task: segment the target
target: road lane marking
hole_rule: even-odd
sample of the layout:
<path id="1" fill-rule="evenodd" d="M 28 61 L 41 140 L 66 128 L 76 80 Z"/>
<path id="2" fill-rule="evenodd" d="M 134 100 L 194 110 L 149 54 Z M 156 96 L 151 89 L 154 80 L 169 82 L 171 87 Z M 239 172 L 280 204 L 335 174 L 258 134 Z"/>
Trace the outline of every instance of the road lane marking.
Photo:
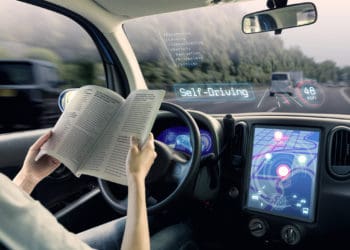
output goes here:
<path id="1" fill-rule="evenodd" d="M 290 102 L 286 96 L 285 95 L 281 96 L 283 97 L 283 103 L 289 105 L 290 103 Z"/>
<path id="2" fill-rule="evenodd" d="M 303 107 L 303 105 L 297 101 L 294 97 L 290 97 L 292 101 L 293 101 L 301 107 Z"/>
<path id="3" fill-rule="evenodd" d="M 268 91 L 268 89 L 266 89 L 259 103 L 258 104 L 257 108 L 259 108 L 262 103 L 262 102 L 266 95 Z"/>
<path id="4" fill-rule="evenodd" d="M 349 87 L 344 87 L 340 89 L 340 93 L 343 98 L 349 103 L 350 103 L 350 98 L 345 92 L 345 90 Z"/>
<path id="5" fill-rule="evenodd" d="M 274 107 L 269 110 L 266 112 L 272 112 L 276 110 L 277 108 L 278 107 Z"/>
<path id="6" fill-rule="evenodd" d="M 279 108 L 281 107 L 279 99 L 277 95 L 275 95 L 276 101 Z"/>

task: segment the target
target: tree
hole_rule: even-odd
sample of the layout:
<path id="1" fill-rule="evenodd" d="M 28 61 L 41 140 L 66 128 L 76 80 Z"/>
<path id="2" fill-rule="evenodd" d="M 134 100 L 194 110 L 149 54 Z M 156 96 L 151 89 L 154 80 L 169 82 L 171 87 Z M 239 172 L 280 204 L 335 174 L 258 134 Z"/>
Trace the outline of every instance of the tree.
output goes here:
<path id="1" fill-rule="evenodd" d="M 1 59 L 5 58 L 9 58 L 9 56 L 7 52 L 3 49 L 0 48 L 0 57 Z"/>
<path id="2" fill-rule="evenodd" d="M 327 60 L 318 65 L 318 67 L 319 79 L 318 77 L 319 82 L 323 83 L 330 82 L 337 82 L 338 74 L 337 76 L 338 70 L 336 66 L 336 63 L 330 60 Z"/>
<path id="3" fill-rule="evenodd" d="M 29 50 L 28 51 L 28 52 L 24 54 L 24 57 L 31 58 L 29 59 L 44 60 L 49 61 L 57 65 L 61 63 L 61 59 L 59 55 L 53 51 L 45 48 L 33 48 Z"/>

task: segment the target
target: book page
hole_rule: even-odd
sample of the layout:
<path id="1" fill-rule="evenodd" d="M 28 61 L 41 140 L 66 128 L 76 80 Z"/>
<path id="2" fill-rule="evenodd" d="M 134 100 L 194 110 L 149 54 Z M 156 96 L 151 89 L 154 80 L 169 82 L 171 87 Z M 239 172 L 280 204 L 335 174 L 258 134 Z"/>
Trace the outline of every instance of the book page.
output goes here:
<path id="1" fill-rule="evenodd" d="M 129 136 L 134 136 L 139 139 L 141 145 L 144 144 L 151 130 L 159 110 L 160 106 L 165 94 L 165 90 L 137 90 L 128 96 L 125 103 L 122 108 L 122 112 L 120 118 L 123 122 L 121 129 L 121 134 Z"/>
<path id="2" fill-rule="evenodd" d="M 126 162 L 127 156 L 130 146 L 130 136 L 136 136 L 142 144 L 145 142 L 151 130 L 160 106 L 165 94 L 165 90 L 138 90 L 131 93 L 121 109 L 114 117 L 104 133 L 87 163 L 85 165 L 82 173 L 100 177 L 100 178 L 121 184 L 127 185 L 126 172 Z M 98 165 L 103 159 L 103 168 Z"/>
<path id="3" fill-rule="evenodd" d="M 79 173 L 98 177 L 106 180 L 124 185 L 127 185 L 126 172 L 126 160 L 127 156 L 130 146 L 130 137 L 126 136 L 118 135 L 109 130 L 104 139 L 101 145 L 106 145 L 106 147 L 97 147 L 95 151 L 93 151 L 91 156 L 87 162 L 85 163 L 84 167 L 79 170 Z"/>
<path id="4" fill-rule="evenodd" d="M 80 165 L 89 157 L 98 139 L 101 135 L 114 115 L 125 101 L 121 96 L 110 90 L 103 87 L 89 85 L 78 89 L 53 129 L 53 135 L 43 147 L 40 153 L 41 155 L 46 153 L 52 155 L 62 162 L 75 174 Z"/>

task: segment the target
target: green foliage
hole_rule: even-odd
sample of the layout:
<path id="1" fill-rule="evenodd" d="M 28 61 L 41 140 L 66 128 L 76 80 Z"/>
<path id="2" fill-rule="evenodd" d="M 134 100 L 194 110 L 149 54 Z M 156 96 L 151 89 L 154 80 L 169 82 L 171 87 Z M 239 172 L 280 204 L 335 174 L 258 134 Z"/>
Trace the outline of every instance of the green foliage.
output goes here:
<path id="1" fill-rule="evenodd" d="M 200 64 L 193 68 L 180 67 L 169 63 L 168 58 L 159 58 L 153 61 L 141 61 L 140 66 L 149 88 L 164 88 L 165 85 L 169 89 L 175 83 L 218 83 L 223 82 L 238 83 L 252 83 L 255 85 L 266 85 L 270 84 L 271 73 L 278 71 L 303 71 L 305 78 L 314 79 L 321 83 L 335 83 L 341 81 L 350 81 L 350 67 L 339 68 L 334 61 L 329 60 L 319 63 L 304 54 L 299 47 L 285 48 L 283 42 L 280 38 L 265 35 L 262 40 L 262 36 L 255 38 L 251 35 L 249 39 L 243 37 L 237 38 L 235 42 L 231 42 L 229 48 L 221 47 L 217 47 L 211 48 L 209 41 L 203 53 L 204 60 Z"/>
<path id="2" fill-rule="evenodd" d="M 320 82 L 337 82 L 338 76 L 338 69 L 335 62 L 328 60 L 327 60 L 318 65 L 318 74 L 319 74 L 318 78 Z"/>
<path id="3" fill-rule="evenodd" d="M 90 84 L 101 85 L 105 85 L 104 75 L 104 71 L 102 63 L 96 63 L 83 60 L 75 62 L 62 62 L 60 57 L 55 52 L 48 49 L 42 48 L 33 48 L 25 53 L 24 57 L 32 59 L 44 60 L 52 62 L 57 65 L 60 76 L 62 80 L 66 83 L 63 87 L 67 88 L 74 87 L 80 87 L 84 85 Z"/>
<path id="4" fill-rule="evenodd" d="M 24 55 L 24 57 L 32 59 L 40 60 L 44 60 L 49 61 L 57 65 L 58 64 L 61 62 L 61 59 L 59 55 L 53 51 L 45 48 L 40 48 L 36 47 L 38 48 L 33 48 L 27 51 Z"/>
<path id="5" fill-rule="evenodd" d="M 0 59 L 8 59 L 9 57 L 8 53 L 3 49 L 0 48 Z"/>
<path id="6" fill-rule="evenodd" d="M 345 67 L 341 69 L 339 70 L 341 71 L 338 71 L 339 80 L 341 81 L 350 82 L 350 66 L 346 66 L 348 67 Z"/>
<path id="7" fill-rule="evenodd" d="M 65 63 L 60 65 L 60 70 L 61 76 L 63 80 L 66 84 L 65 88 L 75 87 L 79 87 L 90 84 L 97 85 L 105 86 L 104 71 L 102 63 L 97 63 L 99 64 L 87 62 L 76 62 L 74 63 Z"/>

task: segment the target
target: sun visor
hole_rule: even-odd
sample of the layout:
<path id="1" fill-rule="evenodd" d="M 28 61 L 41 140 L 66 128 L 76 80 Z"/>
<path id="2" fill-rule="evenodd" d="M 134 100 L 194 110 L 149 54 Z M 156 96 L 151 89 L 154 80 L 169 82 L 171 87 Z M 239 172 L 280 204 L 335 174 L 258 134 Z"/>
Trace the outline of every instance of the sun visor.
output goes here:
<path id="1" fill-rule="evenodd" d="M 111 12 L 115 15 L 121 16 L 125 16 L 130 18 L 151 15 L 161 13 L 187 9 L 205 6 L 210 4 L 209 0 L 155 0 L 141 0 L 143 1 L 135 0 L 130 0 L 126 1 L 122 0 L 92 0 L 98 4 L 105 9 L 109 10 Z"/>
<path id="2" fill-rule="evenodd" d="M 85 12 L 84 9 L 93 7 L 102 10 L 107 13 L 119 19 L 126 19 L 150 15 L 169 12 L 201 7 L 211 5 L 227 2 L 248 1 L 246 0 L 175 0 L 128 0 L 129 1 L 121 0 L 86 0 L 82 5 L 80 1 L 62 0 L 43 0 L 43 2 L 48 2 L 53 3 L 58 6 L 66 8 L 78 13 Z M 25 2 L 29 0 L 27 0 L 19 0 Z"/>

